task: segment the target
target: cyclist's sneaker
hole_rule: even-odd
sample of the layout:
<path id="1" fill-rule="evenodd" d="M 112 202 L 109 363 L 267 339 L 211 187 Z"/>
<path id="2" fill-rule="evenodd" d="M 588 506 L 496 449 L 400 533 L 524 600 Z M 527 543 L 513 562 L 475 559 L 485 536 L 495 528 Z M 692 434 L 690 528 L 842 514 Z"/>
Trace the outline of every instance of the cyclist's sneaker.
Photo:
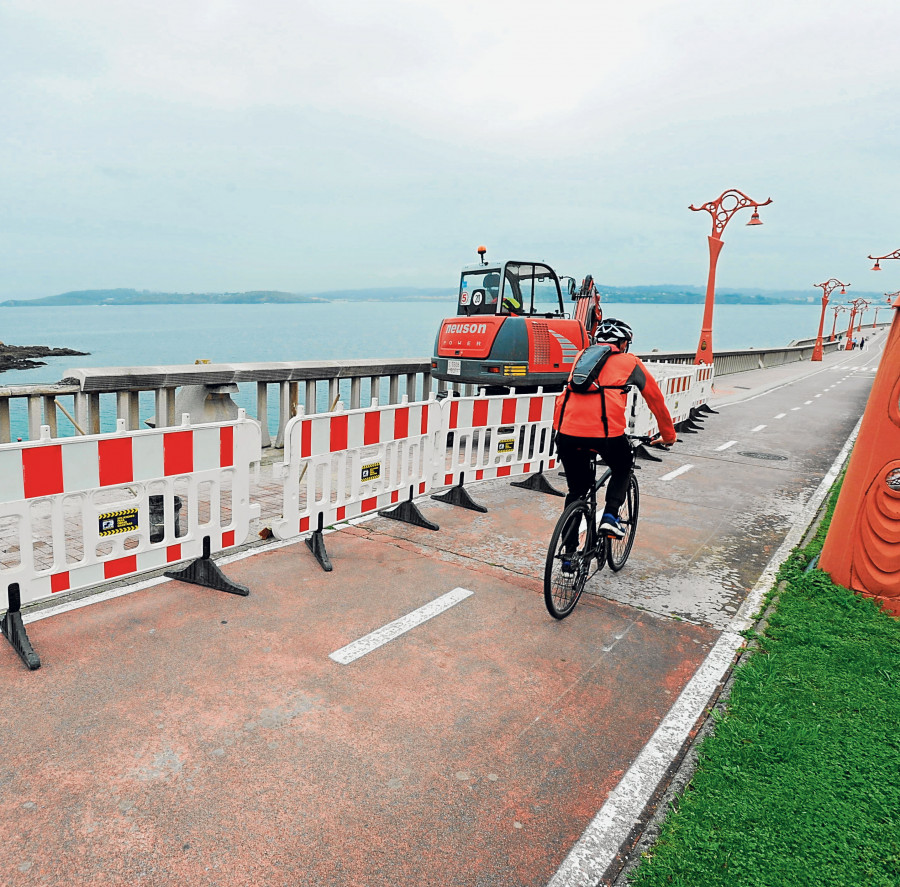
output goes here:
<path id="1" fill-rule="evenodd" d="M 609 535 L 619 538 L 624 538 L 625 534 L 625 530 L 618 517 L 610 513 L 604 513 L 600 525 L 600 530 L 604 531 Z"/>
<path id="2" fill-rule="evenodd" d="M 575 554 L 570 555 L 564 555 L 561 565 L 561 571 L 564 576 L 574 576 L 577 571 L 577 565 L 575 561 Z"/>

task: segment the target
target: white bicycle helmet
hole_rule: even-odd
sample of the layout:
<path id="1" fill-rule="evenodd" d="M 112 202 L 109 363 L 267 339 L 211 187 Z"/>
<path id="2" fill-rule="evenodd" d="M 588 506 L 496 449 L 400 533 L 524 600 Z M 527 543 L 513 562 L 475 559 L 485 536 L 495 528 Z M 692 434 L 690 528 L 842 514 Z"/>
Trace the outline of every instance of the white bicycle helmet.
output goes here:
<path id="1" fill-rule="evenodd" d="M 604 318 L 598 326 L 594 336 L 595 342 L 615 343 L 624 340 L 630 343 L 633 338 L 633 333 L 631 327 L 622 321 L 614 318 Z"/>

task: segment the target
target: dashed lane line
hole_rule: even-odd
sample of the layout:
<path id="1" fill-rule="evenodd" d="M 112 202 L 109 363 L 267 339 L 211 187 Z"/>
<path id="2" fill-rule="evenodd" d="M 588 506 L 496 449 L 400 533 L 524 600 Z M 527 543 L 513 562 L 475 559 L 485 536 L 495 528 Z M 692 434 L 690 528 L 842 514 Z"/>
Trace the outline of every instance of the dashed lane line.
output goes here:
<path id="1" fill-rule="evenodd" d="M 775 416 L 772 418 L 777 419 L 784 418 L 786 415 L 786 413 L 780 413 Z"/>
<path id="2" fill-rule="evenodd" d="M 737 441 L 733 440 L 725 443 L 715 448 L 717 452 L 718 451 L 723 451 L 729 448 L 737 443 Z"/>
<path id="3" fill-rule="evenodd" d="M 686 464 L 660 477 L 659 480 L 664 481 L 671 480 L 685 473 L 693 468 L 693 464 Z"/>
<path id="4" fill-rule="evenodd" d="M 400 618 L 329 654 L 329 658 L 340 664 L 346 665 L 360 658 L 448 609 L 474 594 L 471 590 L 458 587 L 444 595 Z"/>
<path id="5" fill-rule="evenodd" d="M 768 426 L 765 424 L 761 424 L 752 429 L 751 432 L 752 433 L 758 432 L 766 428 Z"/>
<path id="6" fill-rule="evenodd" d="M 809 405 L 813 403 L 813 401 L 811 400 L 807 400 L 809 401 L 804 402 L 804 405 Z"/>

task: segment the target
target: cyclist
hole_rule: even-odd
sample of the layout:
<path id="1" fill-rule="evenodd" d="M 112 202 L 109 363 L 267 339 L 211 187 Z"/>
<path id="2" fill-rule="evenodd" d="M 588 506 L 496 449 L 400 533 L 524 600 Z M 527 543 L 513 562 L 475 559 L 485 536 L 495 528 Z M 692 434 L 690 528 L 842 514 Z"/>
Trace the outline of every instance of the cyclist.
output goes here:
<path id="1" fill-rule="evenodd" d="M 657 421 L 662 445 L 669 446 L 676 442 L 676 431 L 659 386 L 639 358 L 628 351 L 633 335 L 629 325 L 615 318 L 601 320 L 595 334 L 595 343 L 607 343 L 612 349 L 589 392 L 579 394 L 567 386 L 556 399 L 554 421 L 557 451 L 565 472 L 569 490 L 565 506 L 585 496 L 592 481 L 591 462 L 595 451 L 611 471 L 600 529 L 620 539 L 626 534 L 619 521 L 619 510 L 625 500 L 634 458 L 633 449 L 625 435 L 627 390 L 629 386 L 636 386 L 646 401 Z"/>

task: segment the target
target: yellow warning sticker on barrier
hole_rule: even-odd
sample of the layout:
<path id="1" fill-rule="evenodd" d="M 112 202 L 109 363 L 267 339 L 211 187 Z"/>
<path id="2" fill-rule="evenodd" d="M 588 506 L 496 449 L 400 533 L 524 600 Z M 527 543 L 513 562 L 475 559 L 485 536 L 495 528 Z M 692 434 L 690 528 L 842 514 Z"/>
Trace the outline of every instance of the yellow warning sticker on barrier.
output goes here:
<path id="1" fill-rule="evenodd" d="M 367 482 L 380 479 L 380 461 L 362 466 L 361 473 L 361 482 Z"/>
<path id="2" fill-rule="evenodd" d="M 511 439 L 498 439 L 497 452 L 502 453 L 509 453 L 514 452 L 515 446 L 515 438 Z"/>
<path id="3" fill-rule="evenodd" d="M 101 514 L 99 516 L 99 533 L 100 537 L 129 532 L 138 529 L 138 508 L 134 508 Z"/>

